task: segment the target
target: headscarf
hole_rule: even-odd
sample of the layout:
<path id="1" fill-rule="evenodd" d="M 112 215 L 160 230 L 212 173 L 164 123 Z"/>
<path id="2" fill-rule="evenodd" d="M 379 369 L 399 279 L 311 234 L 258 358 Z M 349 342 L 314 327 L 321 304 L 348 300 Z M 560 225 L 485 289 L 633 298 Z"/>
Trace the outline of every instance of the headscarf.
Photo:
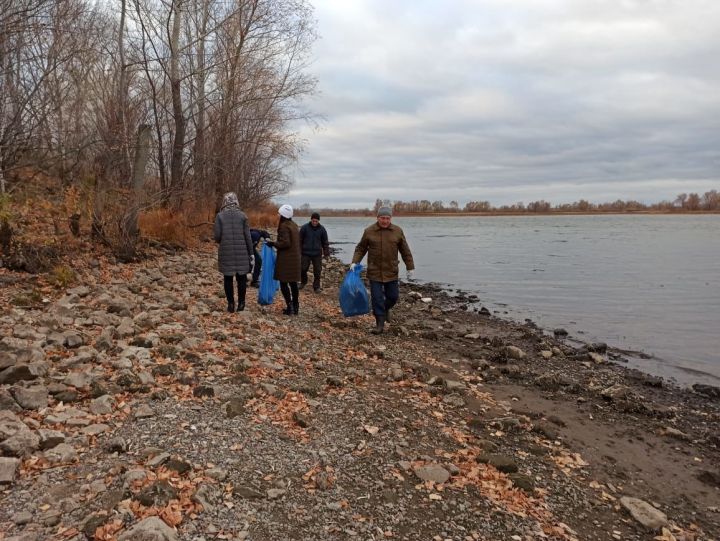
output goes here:
<path id="1" fill-rule="evenodd" d="M 235 192 L 229 192 L 224 194 L 223 198 L 222 209 L 234 206 L 239 208 L 239 201 Z"/>

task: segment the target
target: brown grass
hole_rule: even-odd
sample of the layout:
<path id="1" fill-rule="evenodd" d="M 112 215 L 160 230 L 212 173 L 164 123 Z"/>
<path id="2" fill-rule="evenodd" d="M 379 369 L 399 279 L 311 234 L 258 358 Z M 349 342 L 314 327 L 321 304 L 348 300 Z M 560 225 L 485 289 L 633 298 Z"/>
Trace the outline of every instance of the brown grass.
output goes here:
<path id="1" fill-rule="evenodd" d="M 200 241 L 200 234 L 206 231 L 209 226 L 206 215 L 200 209 L 184 210 L 176 211 L 164 208 L 160 208 L 147 211 L 140 214 L 139 219 L 140 232 L 143 237 L 166 243 L 180 245 L 186 247 L 195 247 Z"/>
<path id="2" fill-rule="evenodd" d="M 264 228 L 264 229 L 276 227 L 278 222 L 278 207 L 271 205 L 266 205 L 266 206 L 255 209 L 245 211 L 248 217 L 250 223 L 250 227 L 255 228 Z"/>

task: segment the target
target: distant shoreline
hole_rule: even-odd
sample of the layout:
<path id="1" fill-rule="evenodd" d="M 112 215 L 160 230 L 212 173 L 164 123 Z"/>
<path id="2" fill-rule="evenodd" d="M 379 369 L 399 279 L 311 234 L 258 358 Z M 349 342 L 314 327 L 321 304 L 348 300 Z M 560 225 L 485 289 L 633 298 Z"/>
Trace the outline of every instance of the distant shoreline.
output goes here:
<path id="1" fill-rule="evenodd" d="M 485 217 L 508 216 L 549 216 L 553 215 L 568 216 L 617 215 L 715 215 L 720 214 L 720 210 L 700 210 L 696 211 L 676 210 L 671 211 L 651 210 L 638 210 L 636 211 L 578 211 L 518 212 L 505 211 L 489 212 L 438 212 L 416 213 L 394 213 L 393 217 Z M 320 210 L 321 217 L 373 217 L 375 213 L 367 211 L 328 211 Z M 311 212 L 306 213 L 296 211 L 295 216 L 300 217 L 309 217 Z"/>

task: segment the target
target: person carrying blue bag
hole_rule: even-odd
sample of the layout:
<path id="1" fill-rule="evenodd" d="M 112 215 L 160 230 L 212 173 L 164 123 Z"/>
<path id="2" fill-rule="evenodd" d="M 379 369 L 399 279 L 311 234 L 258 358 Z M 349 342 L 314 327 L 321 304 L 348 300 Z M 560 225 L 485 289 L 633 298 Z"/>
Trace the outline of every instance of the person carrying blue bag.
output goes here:
<path id="1" fill-rule="evenodd" d="M 258 297 L 258 304 L 263 305 L 269 305 L 273 303 L 275 294 L 279 288 L 279 282 L 274 279 L 274 275 L 276 260 L 276 256 L 274 251 L 268 244 L 264 244 L 261 252 L 261 256 L 264 263 L 261 270 Z"/>
<path id="2" fill-rule="evenodd" d="M 339 291 L 339 301 L 344 316 L 349 317 L 367 314 L 370 310 L 368 294 L 361 277 L 362 265 L 357 265 L 352 269 L 347 272 Z"/>
<path id="3" fill-rule="evenodd" d="M 383 333 L 385 322 L 389 320 L 390 309 L 396 304 L 399 298 L 399 269 L 398 252 L 406 265 L 408 282 L 412 280 L 415 267 L 411 252 L 403 231 L 399 226 L 391 224 L 392 212 L 389 207 L 381 207 L 378 211 L 376 223 L 365 229 L 362 237 L 355 250 L 350 268 L 353 272 L 367 252 L 368 256 L 367 274 L 371 288 L 372 308 L 376 323 L 376 327 L 371 331 L 374 335 Z"/>

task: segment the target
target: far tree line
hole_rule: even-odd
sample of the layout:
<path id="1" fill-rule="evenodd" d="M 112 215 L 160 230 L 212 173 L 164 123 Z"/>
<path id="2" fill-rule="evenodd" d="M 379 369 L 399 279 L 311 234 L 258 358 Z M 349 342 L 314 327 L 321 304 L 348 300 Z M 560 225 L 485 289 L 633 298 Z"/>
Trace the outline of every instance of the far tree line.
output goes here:
<path id="1" fill-rule="evenodd" d="M 442 201 L 418 200 L 409 201 L 382 199 L 376 199 L 372 208 L 355 210 L 339 209 L 321 209 L 326 212 L 335 213 L 370 215 L 383 206 L 392 207 L 394 214 L 473 213 L 539 213 L 562 212 L 630 212 L 647 211 L 651 212 L 694 211 L 720 211 L 720 191 L 710 190 L 701 195 L 697 193 L 681 193 L 673 200 L 664 200 L 660 202 L 648 204 L 633 200 L 618 200 L 602 203 L 593 203 L 584 199 L 570 203 L 554 204 L 544 200 L 533 201 L 528 203 L 520 202 L 509 205 L 495 206 L 488 201 L 469 201 L 462 206 L 456 201 L 451 201 L 447 204 Z M 307 202 L 299 208 L 300 214 L 306 214 L 314 210 Z"/>

